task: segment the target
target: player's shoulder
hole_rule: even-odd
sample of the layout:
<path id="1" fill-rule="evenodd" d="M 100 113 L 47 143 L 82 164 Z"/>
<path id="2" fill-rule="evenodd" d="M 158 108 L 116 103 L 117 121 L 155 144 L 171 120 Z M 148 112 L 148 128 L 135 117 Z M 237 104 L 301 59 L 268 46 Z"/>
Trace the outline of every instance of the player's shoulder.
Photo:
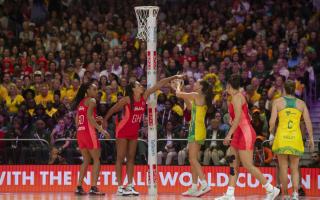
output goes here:
<path id="1" fill-rule="evenodd" d="M 129 96 L 126 96 L 124 97 L 119 100 L 119 102 L 129 104 L 131 101 Z"/>
<path id="2" fill-rule="evenodd" d="M 204 97 L 205 96 L 201 93 L 197 92 L 190 92 L 192 93 L 188 93 L 190 94 L 194 97 L 192 98 L 199 98 L 200 99 Z"/>
<path id="3" fill-rule="evenodd" d="M 296 103 L 296 105 L 300 107 L 301 110 L 302 108 L 302 110 L 306 108 L 307 108 L 306 102 L 302 100 L 297 98 Z"/>
<path id="4" fill-rule="evenodd" d="M 242 104 L 246 102 L 246 100 L 243 94 L 239 92 L 239 93 L 233 96 L 231 100 L 232 104 L 234 104 L 238 103 Z"/>
<path id="5" fill-rule="evenodd" d="M 298 103 L 302 105 L 305 105 L 306 104 L 305 101 L 302 100 L 298 98 L 296 98 L 296 103 Z"/>
<path id="6" fill-rule="evenodd" d="M 94 98 L 89 98 L 88 101 L 89 103 L 96 104 L 96 99 Z"/>
<path id="7" fill-rule="evenodd" d="M 279 97 L 281 98 L 276 98 L 278 99 L 273 100 L 273 104 L 277 104 L 275 105 L 280 104 L 285 102 L 285 98 L 283 97 Z"/>

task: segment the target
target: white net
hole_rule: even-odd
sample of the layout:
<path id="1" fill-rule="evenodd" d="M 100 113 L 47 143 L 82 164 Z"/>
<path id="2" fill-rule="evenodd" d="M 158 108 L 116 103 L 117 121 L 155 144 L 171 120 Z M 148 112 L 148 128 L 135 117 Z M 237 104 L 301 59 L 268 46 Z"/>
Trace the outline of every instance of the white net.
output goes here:
<path id="1" fill-rule="evenodd" d="M 140 40 L 148 41 L 150 38 L 151 32 L 155 30 L 156 30 L 156 19 L 159 9 L 159 7 L 153 6 L 140 6 L 134 8 L 135 10 L 136 15 L 138 24 L 138 29 L 137 38 L 142 39 Z M 149 20 L 149 24 L 148 22 Z"/>

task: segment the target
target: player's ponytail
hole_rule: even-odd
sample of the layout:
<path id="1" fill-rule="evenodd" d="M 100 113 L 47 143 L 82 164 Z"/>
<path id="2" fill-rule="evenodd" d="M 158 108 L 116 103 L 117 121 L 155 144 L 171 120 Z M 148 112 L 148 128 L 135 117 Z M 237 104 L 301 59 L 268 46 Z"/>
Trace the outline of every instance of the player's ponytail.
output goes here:
<path id="1" fill-rule="evenodd" d="M 208 110 L 210 110 L 212 106 L 213 94 L 213 88 L 211 84 L 206 80 L 201 80 L 200 83 L 202 86 L 202 92 L 205 96 L 206 106 L 207 104 Z"/>
<path id="2" fill-rule="evenodd" d="M 77 93 L 72 103 L 71 108 L 73 110 L 77 109 L 78 106 L 81 101 L 86 95 L 86 93 L 88 89 L 92 83 L 93 82 L 86 82 L 88 83 L 83 83 L 79 88 Z"/>
<path id="3" fill-rule="evenodd" d="M 125 91 L 127 96 L 129 96 L 130 100 L 130 104 L 131 110 L 133 110 L 134 98 L 134 94 L 133 89 L 135 86 L 135 82 L 130 82 L 126 87 L 126 91 Z"/>

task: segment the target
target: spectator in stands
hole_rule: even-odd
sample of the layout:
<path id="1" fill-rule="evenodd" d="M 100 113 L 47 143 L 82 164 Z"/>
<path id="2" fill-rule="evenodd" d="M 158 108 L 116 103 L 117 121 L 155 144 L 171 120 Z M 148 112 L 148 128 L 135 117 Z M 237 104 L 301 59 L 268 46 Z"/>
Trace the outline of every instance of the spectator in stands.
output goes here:
<path id="1" fill-rule="evenodd" d="M 48 164 L 65 164 L 67 163 L 64 158 L 60 155 L 60 151 L 55 147 L 52 147 L 51 152 L 50 150 L 50 155 Z"/>
<path id="2" fill-rule="evenodd" d="M 53 99 L 53 95 L 49 93 L 49 89 L 47 84 L 43 84 L 42 83 L 41 88 L 40 94 L 35 97 L 35 101 L 37 105 L 42 104 L 46 109 L 46 106 L 47 102 L 51 102 L 55 101 Z"/>
<path id="3" fill-rule="evenodd" d="M 22 163 L 29 161 L 31 157 L 33 161 L 33 162 L 39 164 L 46 164 L 48 161 L 49 150 L 50 138 L 50 133 L 46 125 L 45 121 L 39 118 L 34 122 L 36 123 L 28 127 L 28 131 L 27 136 L 29 139 L 33 139 L 33 141 L 27 144 L 29 144 L 29 145 L 23 147 L 20 159 Z"/>
<path id="4" fill-rule="evenodd" d="M 316 12 L 318 4 L 309 4 L 302 0 L 296 0 L 292 5 L 285 1 L 252 1 L 244 0 L 222 1 L 188 1 L 163 1 L 158 4 L 163 8 L 159 17 L 159 24 L 157 37 L 157 59 L 159 80 L 178 72 L 187 74 L 188 78 L 185 80 L 186 92 L 190 91 L 195 79 L 203 78 L 210 81 L 214 88 L 213 113 L 219 113 L 223 119 L 227 118 L 226 111 L 227 98 L 223 93 L 227 81 L 233 73 L 241 74 L 242 87 L 248 90 L 252 105 L 259 107 L 260 115 L 264 122 L 270 118 L 270 102 L 282 95 L 283 90 L 282 81 L 277 77 L 283 75 L 285 79 L 296 79 L 296 95 L 304 99 L 304 89 L 309 98 L 314 94 L 314 87 L 320 74 L 319 43 L 320 18 Z M 12 117 L 27 115 L 20 107 L 28 106 L 26 110 L 32 117 L 39 118 L 36 114 L 36 105 L 42 104 L 48 116 L 44 121 L 51 132 L 58 120 L 63 118 L 70 110 L 69 104 L 77 90 L 77 86 L 94 78 L 100 81 L 99 91 L 101 92 L 100 103 L 106 103 L 97 109 L 104 111 L 123 96 L 123 89 L 128 82 L 137 80 L 146 86 L 147 68 L 147 47 L 146 42 L 135 39 L 136 30 L 134 13 L 121 11 L 130 10 L 137 2 L 119 1 L 116 7 L 109 1 L 96 0 L 80 5 L 78 1 L 62 2 L 63 6 L 52 6 L 56 1 L 48 1 L 48 14 L 41 13 L 41 20 L 37 19 L 35 14 L 29 11 L 39 6 L 25 1 L 21 8 L 15 1 L 4 1 L 3 8 L 8 10 L 3 16 L 2 25 L 0 32 L 0 102 L 6 102 L 11 82 L 17 86 L 17 95 L 23 95 L 24 102 L 17 104 L 5 106 L 6 113 L 13 110 Z M 166 126 L 167 120 L 184 125 L 185 130 L 190 119 L 190 113 L 178 100 L 174 102 L 168 101 L 171 105 L 170 109 L 164 109 L 167 100 L 171 99 L 172 93 L 169 88 L 165 87 L 158 91 L 159 99 L 158 124 Z M 20 17 L 10 17 L 10 8 L 15 8 Z M 209 124 L 214 115 L 207 115 L 205 123 Z M 222 123 L 221 128 L 228 129 L 228 123 Z M 287 20 L 286 16 L 295 16 L 295 20 Z M 180 116 L 180 109 L 176 105 L 181 107 L 184 115 Z M 29 120 L 23 120 L 23 128 Z M 177 8 L 183 12 L 176 12 Z M 46 90 L 42 85 L 47 85 Z M 114 81 L 118 77 L 119 81 Z"/>
<path id="5" fill-rule="evenodd" d="M 142 141 L 138 141 L 137 153 L 137 157 L 138 159 L 141 163 L 146 164 L 147 162 L 147 158 L 148 148 L 147 143 Z M 148 140 L 148 120 L 147 116 L 145 116 L 143 121 L 143 125 L 141 127 L 139 131 L 139 139 L 146 141 Z"/>
<path id="6" fill-rule="evenodd" d="M 270 166 L 270 165 L 273 160 L 273 156 L 272 151 L 269 147 L 268 148 L 266 142 L 264 145 L 262 139 L 258 138 L 257 140 L 256 138 L 255 147 L 254 162 L 255 166 Z"/>
<path id="7" fill-rule="evenodd" d="M 172 104 L 170 100 L 166 100 L 165 103 L 165 109 L 161 112 L 158 114 L 158 122 L 162 127 L 166 127 L 167 122 L 172 120 L 173 117 Z"/>
<path id="8" fill-rule="evenodd" d="M 270 100 L 274 100 L 280 97 L 284 94 L 284 87 L 285 77 L 283 76 L 277 76 L 275 80 L 274 85 L 269 89 L 268 93 L 268 97 Z"/>
<path id="9" fill-rule="evenodd" d="M 60 155 L 64 157 L 66 161 L 66 162 L 70 164 L 75 163 L 76 157 L 80 157 L 80 155 L 77 149 L 77 145 L 75 141 L 70 141 L 65 141 L 65 143 L 57 143 L 53 146 L 57 147 L 60 153 Z M 74 117 L 73 113 L 70 112 L 66 114 L 63 119 L 65 123 L 65 130 L 63 134 L 64 135 L 63 138 L 66 139 L 76 139 L 76 127 L 74 121 Z"/>
<path id="10" fill-rule="evenodd" d="M 310 167 L 319 168 L 320 166 L 320 153 L 318 151 L 314 151 L 316 152 L 313 152 L 311 158 L 312 158 L 312 162 L 307 166 Z"/>
<path id="11" fill-rule="evenodd" d="M 176 147 L 178 154 L 178 165 L 185 165 L 187 160 L 188 155 L 187 152 L 188 152 L 187 145 L 187 141 L 180 141 L 176 143 Z M 175 138 L 180 139 L 186 139 L 188 135 L 188 130 L 187 126 L 183 127 L 182 127 L 178 133 Z"/>
<path id="12" fill-rule="evenodd" d="M 206 141 L 205 144 L 205 148 L 203 161 L 203 165 L 210 165 L 212 160 L 212 163 L 216 166 L 221 165 L 220 160 L 224 157 L 226 150 L 226 146 L 224 146 L 222 141 L 216 141 L 214 140 L 219 139 L 221 140 L 225 138 L 225 132 L 219 129 L 221 122 L 217 119 L 213 119 L 211 120 L 211 124 L 207 129 L 207 139 L 212 139 L 212 141 Z"/>
<path id="13" fill-rule="evenodd" d="M 261 113 L 259 109 L 253 109 L 252 114 L 252 118 L 251 122 L 254 129 L 257 135 L 258 136 L 262 136 L 266 138 L 267 138 L 268 134 L 268 126 L 267 121 L 264 121 L 261 116 Z"/>
<path id="14" fill-rule="evenodd" d="M 51 140 L 50 138 L 51 145 L 57 147 L 60 153 L 66 148 L 70 145 L 70 141 L 57 141 L 60 139 L 70 139 L 70 133 L 66 126 L 66 123 L 64 119 L 60 119 L 59 121 L 58 119 L 58 123 L 53 130 L 50 136 Z M 75 128 L 73 128 L 73 131 L 75 131 Z"/>
<path id="15" fill-rule="evenodd" d="M 14 114 L 18 112 L 18 109 L 20 105 L 24 100 L 23 96 L 19 94 L 18 95 L 17 87 L 14 83 L 10 83 L 12 84 L 9 84 L 9 88 L 8 95 L 5 99 L 7 108 L 9 113 Z"/>
<path id="16" fill-rule="evenodd" d="M 7 163 L 7 150 L 6 143 L 4 141 L 0 141 L 0 163 Z M 7 126 L 5 120 L 6 120 L 4 115 L 0 114 L 0 140 L 4 138 L 5 138 L 6 134 L 8 130 L 7 131 Z"/>
<path id="17" fill-rule="evenodd" d="M 22 160 L 21 158 L 20 160 L 20 156 L 23 150 L 24 144 L 20 141 L 14 141 L 7 143 L 6 156 L 8 162 L 10 163 L 17 164 L 19 163 L 24 164 L 24 160 L 22 156 L 21 155 Z M 20 118 L 16 117 L 13 119 L 13 123 L 12 127 L 8 130 L 6 135 L 5 138 L 12 139 L 18 139 L 25 138 L 27 137 L 23 135 L 23 126 L 22 121 Z"/>
<path id="18" fill-rule="evenodd" d="M 252 85 L 248 85 L 246 88 L 246 98 L 249 105 L 249 107 L 256 105 L 258 105 L 258 101 L 260 100 L 261 96 L 262 95 L 258 94 Z"/>
<path id="19" fill-rule="evenodd" d="M 166 141 L 164 141 L 163 146 L 159 146 L 160 151 L 158 152 L 157 157 L 157 162 L 159 165 L 163 165 L 162 164 L 165 159 L 165 165 L 171 165 L 173 161 L 177 156 L 176 146 L 175 141 L 173 141 L 171 140 L 175 138 L 174 129 L 174 127 L 171 121 L 168 121 L 166 125 L 166 128 L 164 133 Z"/>

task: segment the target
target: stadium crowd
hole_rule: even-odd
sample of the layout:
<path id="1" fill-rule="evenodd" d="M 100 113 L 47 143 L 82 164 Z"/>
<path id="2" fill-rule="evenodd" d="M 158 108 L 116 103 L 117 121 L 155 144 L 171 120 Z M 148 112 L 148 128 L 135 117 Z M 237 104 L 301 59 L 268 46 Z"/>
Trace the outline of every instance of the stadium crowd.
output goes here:
<path id="1" fill-rule="evenodd" d="M 125 88 L 128 82 L 139 80 L 146 88 L 146 43 L 136 39 L 137 27 L 133 6 L 144 5 L 143 1 L 83 0 L 41 0 L 27 1 L 19 0 L 11 1 L 7 0 L 0 3 L 0 63 L 1 67 L 0 102 L 0 138 L 17 139 L 31 139 L 31 141 L 18 141 L 0 142 L 0 163 L 21 164 L 27 163 L 46 164 L 73 164 L 81 162 L 76 142 L 60 140 L 65 138 L 74 140 L 76 130 L 73 111 L 70 106 L 81 83 L 94 79 L 99 88 L 98 115 L 104 116 L 107 110 L 125 95 Z M 186 74 L 184 91 L 190 91 L 195 81 L 199 79 L 209 80 L 214 87 L 213 109 L 206 115 L 207 139 L 223 139 L 230 127 L 227 106 L 228 96 L 224 90 L 226 82 L 232 74 L 240 74 L 242 78 L 243 93 L 248 101 L 252 117 L 252 123 L 257 135 L 255 158 L 255 164 L 261 166 L 272 165 L 273 157 L 269 144 L 264 142 L 268 137 L 268 120 L 270 116 L 270 103 L 282 95 L 284 82 L 289 79 L 296 80 L 296 95 L 300 98 L 310 95 L 316 79 L 320 74 L 320 10 L 318 1 L 290 0 L 286 1 L 276 0 L 257 1 L 243 0 L 229 0 L 223 1 L 211 0 L 168 0 L 159 2 L 157 43 L 158 59 L 158 79 L 181 73 Z M 184 108 L 183 101 L 175 96 L 169 85 L 157 92 L 158 100 L 158 138 L 168 139 L 158 143 L 158 164 L 170 165 L 174 164 L 183 165 L 187 164 L 187 142 L 172 141 L 173 138 L 187 139 L 190 112 Z M 203 146 L 199 159 L 203 165 L 225 165 L 228 148 L 219 141 L 207 141 Z M 113 163 L 115 159 L 114 142 L 102 142 L 102 163 Z M 146 164 L 147 152 L 147 144 L 141 141 L 138 146 L 137 162 Z M 114 139 L 115 124 L 122 117 L 120 112 L 110 120 L 108 130 Z M 144 119 L 140 134 L 140 139 L 148 139 L 147 118 Z M 313 152 L 311 166 L 320 167 L 319 152 Z"/>

